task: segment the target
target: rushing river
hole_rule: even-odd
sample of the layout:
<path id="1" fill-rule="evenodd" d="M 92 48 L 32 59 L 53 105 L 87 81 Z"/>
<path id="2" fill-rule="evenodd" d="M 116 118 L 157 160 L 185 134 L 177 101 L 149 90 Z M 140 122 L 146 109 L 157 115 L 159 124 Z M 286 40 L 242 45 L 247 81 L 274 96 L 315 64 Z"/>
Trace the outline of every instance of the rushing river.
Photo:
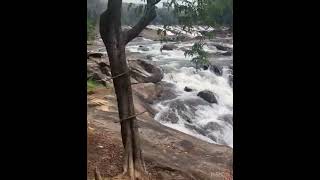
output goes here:
<path id="1" fill-rule="evenodd" d="M 201 70 L 197 72 L 193 64 L 189 61 L 193 58 L 184 56 L 183 48 L 190 48 L 194 42 L 184 42 L 175 44 L 179 48 L 169 51 L 163 50 L 161 53 L 160 49 L 163 44 L 158 41 L 154 41 L 142 38 L 139 39 L 129 43 L 126 49 L 132 52 L 138 52 L 149 56 L 150 61 L 153 61 L 162 67 L 164 74 L 163 81 L 174 84 L 174 90 L 177 95 L 175 98 L 158 102 L 153 106 L 159 111 L 154 118 L 165 125 L 211 143 L 225 144 L 233 148 L 233 89 L 229 82 L 230 71 L 229 67 L 232 63 L 232 56 L 223 56 L 212 58 L 216 62 L 228 62 L 226 66 L 223 66 L 223 72 L 221 77 L 210 70 Z M 203 90 L 209 90 L 213 92 L 217 100 L 218 104 L 211 104 L 198 97 L 197 93 Z M 214 53 L 220 52 L 215 47 L 209 43 L 204 47 L 207 52 Z M 173 117 L 177 119 L 175 122 L 164 120 L 168 117 Z M 192 92 L 183 91 L 186 86 L 192 89 Z M 233 44 L 226 44 L 231 47 Z M 219 39 L 214 40 L 219 41 Z M 140 47 L 145 47 L 144 49 Z"/>

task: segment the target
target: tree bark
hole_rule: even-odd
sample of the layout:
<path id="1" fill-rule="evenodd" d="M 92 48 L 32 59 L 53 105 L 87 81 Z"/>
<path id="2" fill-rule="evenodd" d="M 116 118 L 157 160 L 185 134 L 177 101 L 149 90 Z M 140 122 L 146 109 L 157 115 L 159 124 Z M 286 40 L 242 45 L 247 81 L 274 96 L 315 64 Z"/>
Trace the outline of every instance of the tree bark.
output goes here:
<path id="1" fill-rule="evenodd" d="M 125 150 L 124 162 L 123 166 L 124 170 L 123 176 L 129 176 L 131 180 L 140 179 L 149 179 L 145 168 L 140 146 L 140 141 L 138 129 L 136 124 L 136 120 L 132 92 L 129 70 L 126 58 L 125 49 L 126 44 L 138 35 L 155 17 L 155 4 L 161 0 L 154 1 L 150 0 L 147 1 L 147 7 L 144 15 L 136 26 L 129 30 L 130 31 L 123 32 L 121 28 L 121 18 L 122 0 L 109 0 L 107 10 L 100 15 L 100 31 L 101 37 L 107 50 L 111 68 L 111 73 L 113 77 L 113 82 L 118 104 L 119 118 L 121 120 L 121 130 L 122 140 Z"/>

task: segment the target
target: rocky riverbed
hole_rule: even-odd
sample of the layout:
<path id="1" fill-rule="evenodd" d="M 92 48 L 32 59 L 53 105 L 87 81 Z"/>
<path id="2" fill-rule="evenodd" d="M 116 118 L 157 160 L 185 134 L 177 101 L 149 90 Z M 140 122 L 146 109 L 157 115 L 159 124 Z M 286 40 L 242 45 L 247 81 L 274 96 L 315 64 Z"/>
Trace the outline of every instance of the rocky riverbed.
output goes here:
<path id="1" fill-rule="evenodd" d="M 143 143 L 142 147 L 149 169 L 153 174 L 154 179 L 229 179 L 232 175 L 233 117 L 233 90 L 232 85 L 233 78 L 232 36 L 227 32 L 212 40 L 205 40 L 206 44 L 205 48 L 210 54 L 210 66 L 204 68 L 197 73 L 189 60 L 183 55 L 183 50 L 190 48 L 197 39 L 198 33 L 189 34 L 185 32 L 186 39 L 167 43 L 159 43 L 156 31 L 157 26 L 151 26 L 142 33 L 140 37 L 129 43 L 126 50 L 127 58 L 130 67 L 136 112 L 148 111 L 137 118 Z M 99 130 L 99 134 L 108 133 L 109 138 L 113 138 L 117 152 L 121 152 L 120 126 L 118 120 L 116 101 L 111 82 L 105 80 L 110 77 L 110 68 L 106 52 L 101 41 L 98 37 L 96 41 L 88 43 L 87 72 L 88 78 L 93 79 L 107 86 L 108 90 L 101 89 L 90 93 L 88 97 L 88 118 L 89 126 Z M 99 166 L 99 160 L 89 157 L 90 167 Z M 100 161 L 100 167 L 120 169 L 116 165 L 108 163 L 103 166 Z M 180 29 L 176 27 L 174 31 L 170 33 L 170 38 L 177 40 L 175 33 Z M 114 176 L 116 172 L 107 171 L 104 176 Z M 89 167 L 88 176 L 92 176 Z M 93 155 L 98 150 L 92 150 Z"/>

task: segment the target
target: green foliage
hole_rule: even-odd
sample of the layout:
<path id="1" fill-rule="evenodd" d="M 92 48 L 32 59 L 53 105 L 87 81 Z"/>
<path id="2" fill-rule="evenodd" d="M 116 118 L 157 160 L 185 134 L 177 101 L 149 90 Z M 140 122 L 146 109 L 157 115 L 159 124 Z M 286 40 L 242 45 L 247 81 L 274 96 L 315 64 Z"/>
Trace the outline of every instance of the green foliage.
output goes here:
<path id="1" fill-rule="evenodd" d="M 89 79 L 87 81 L 87 92 L 95 90 L 96 88 L 101 86 L 102 85 L 97 82 L 93 80 Z"/>
<path id="2" fill-rule="evenodd" d="M 207 65 L 209 64 L 208 57 L 208 53 L 203 49 L 204 43 L 200 42 L 195 42 L 191 49 L 192 50 L 186 50 L 184 54 L 186 56 L 190 56 L 194 58 L 190 61 L 196 65 L 196 70 L 200 69 L 201 66 Z M 193 57 L 194 55 L 196 57 Z"/>
<path id="3" fill-rule="evenodd" d="M 183 29 L 190 32 L 190 28 L 195 25 L 204 25 L 214 27 L 223 25 L 224 26 L 228 26 L 232 28 L 233 18 L 233 0 L 173 0 L 168 0 L 166 7 L 170 7 L 174 8 L 174 14 L 178 19 L 180 24 L 184 25 Z M 193 45 L 191 50 L 185 51 L 185 56 L 193 56 L 191 62 L 195 64 L 198 71 L 199 66 L 207 65 L 209 64 L 208 59 L 208 55 L 203 49 L 204 44 L 200 41 Z M 213 32 L 202 34 L 212 39 L 214 35 Z"/>
<path id="4" fill-rule="evenodd" d="M 184 24 L 185 26 L 190 27 L 193 25 L 200 25 L 217 26 L 222 25 L 232 27 L 233 19 L 233 0 L 178 0 L 180 1 L 174 0 L 168 0 L 169 3 L 166 3 L 166 7 L 174 7 L 174 12 L 179 21 L 180 24 Z"/>

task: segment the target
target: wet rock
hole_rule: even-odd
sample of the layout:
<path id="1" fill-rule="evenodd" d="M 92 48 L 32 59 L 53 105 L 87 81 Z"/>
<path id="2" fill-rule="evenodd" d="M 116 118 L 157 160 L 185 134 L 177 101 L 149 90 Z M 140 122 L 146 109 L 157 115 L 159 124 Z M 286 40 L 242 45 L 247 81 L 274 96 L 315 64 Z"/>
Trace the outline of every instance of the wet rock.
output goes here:
<path id="1" fill-rule="evenodd" d="M 215 135 L 209 134 L 206 136 L 208 137 L 215 142 L 217 142 L 217 137 L 213 136 Z"/>
<path id="2" fill-rule="evenodd" d="M 215 65 L 211 65 L 210 64 L 209 69 L 213 72 L 218 76 L 222 76 L 223 74 L 223 72 L 222 67 Z"/>
<path id="3" fill-rule="evenodd" d="M 147 54 L 146 59 L 151 60 L 152 60 L 153 56 L 152 55 L 148 55 Z"/>
<path id="4" fill-rule="evenodd" d="M 210 103 L 217 103 L 217 100 L 213 92 L 206 90 L 202 91 L 201 91 L 196 95 L 198 96 Z"/>
<path id="5" fill-rule="evenodd" d="M 130 60 L 135 59 L 143 59 L 141 60 L 147 59 L 146 55 L 144 53 L 138 52 L 134 52 L 126 51 L 127 60 L 128 59 L 132 59 Z"/>
<path id="6" fill-rule="evenodd" d="M 174 124 L 178 122 L 179 120 L 179 119 L 173 110 L 170 110 L 166 112 L 161 114 L 160 118 L 159 118 L 161 121 L 174 123 Z"/>
<path id="7" fill-rule="evenodd" d="M 205 70 L 206 70 L 210 67 L 208 65 L 204 65 L 203 68 Z"/>
<path id="8" fill-rule="evenodd" d="M 204 129 L 205 129 L 209 131 L 217 131 L 221 130 L 221 125 L 220 125 L 216 122 L 211 122 L 207 123 L 204 127 Z"/>
<path id="9" fill-rule="evenodd" d="M 194 91 L 192 89 L 186 86 L 184 89 L 184 91 L 189 92 Z"/>
<path id="10" fill-rule="evenodd" d="M 111 71 L 109 65 L 105 62 L 102 61 L 97 63 L 101 72 L 106 75 L 109 76 L 111 76 Z"/>
<path id="11" fill-rule="evenodd" d="M 160 119 L 163 121 L 165 121 L 173 123 L 177 123 L 179 120 L 180 119 L 191 124 L 193 123 L 193 120 L 195 120 L 195 113 L 197 109 L 196 107 L 200 105 L 210 105 L 209 103 L 201 99 L 195 99 L 191 98 L 193 99 L 177 99 L 163 104 L 166 106 L 168 106 L 168 110 L 160 115 Z"/>
<path id="12" fill-rule="evenodd" d="M 164 74 L 161 68 L 155 65 L 150 62 L 148 62 L 141 60 L 137 59 L 139 60 L 130 60 L 129 62 L 131 77 L 138 81 L 138 82 L 147 83 L 149 82 L 156 83 L 161 81 L 164 75 Z"/>
<path id="13" fill-rule="evenodd" d="M 161 90 L 158 87 L 157 89 L 157 85 L 153 83 L 140 83 L 142 84 L 138 84 L 132 85 L 133 92 L 139 97 L 146 102 L 150 104 L 152 104 L 157 98 L 160 93 Z"/>
<path id="14" fill-rule="evenodd" d="M 162 46 L 161 49 L 162 50 L 173 50 L 179 48 L 175 45 L 173 44 L 166 44 Z"/>
<path id="15" fill-rule="evenodd" d="M 159 83 L 141 83 L 132 85 L 133 93 L 140 99 L 145 103 L 150 104 L 148 105 L 153 104 L 157 102 L 162 101 L 173 99 L 177 97 L 177 95 L 175 89 L 175 85 L 170 83 L 165 82 L 161 82 Z"/>
<path id="16" fill-rule="evenodd" d="M 192 124 L 186 124 L 185 122 L 184 126 L 185 124 L 185 127 L 191 130 L 195 131 L 200 134 L 204 136 L 207 136 L 209 133 L 209 131 L 205 129 Z"/>
<path id="17" fill-rule="evenodd" d="M 176 88 L 175 84 L 166 82 L 161 82 L 157 83 L 157 88 L 160 92 L 161 93 L 157 94 L 157 100 L 159 101 L 163 101 L 173 99 L 177 97 L 177 94 L 175 90 Z"/>
<path id="18" fill-rule="evenodd" d="M 141 46 L 143 47 L 139 47 L 138 50 L 143 51 L 149 51 L 149 48 L 147 47 Z"/>
<path id="19" fill-rule="evenodd" d="M 162 113 L 162 114 L 160 117 L 161 120 L 164 121 L 173 123 L 177 123 L 179 120 L 179 116 L 184 120 L 190 123 L 191 123 L 192 116 L 193 115 L 189 113 L 187 108 L 184 104 L 179 101 L 175 101 L 169 105 L 169 110 L 166 112 Z"/>
<path id="20" fill-rule="evenodd" d="M 232 52 L 230 51 L 226 51 L 228 52 L 221 53 L 221 55 L 226 56 L 232 56 Z"/>
<path id="21" fill-rule="evenodd" d="M 182 34 L 178 35 L 177 34 L 174 38 L 174 41 L 187 41 L 192 39 L 192 38 L 186 35 Z"/>
<path id="22" fill-rule="evenodd" d="M 186 51 L 190 49 L 190 47 L 180 47 L 179 50 L 184 51 Z"/>
<path id="23" fill-rule="evenodd" d="M 233 49 L 227 46 L 226 46 L 219 44 L 214 44 L 214 45 L 218 50 L 225 51 L 230 51 L 230 53 Z"/>
<path id="24" fill-rule="evenodd" d="M 87 63 L 87 79 L 91 79 L 95 81 L 100 82 L 104 85 L 106 85 L 106 82 L 102 81 L 107 78 L 107 75 L 102 72 L 99 67 L 96 63 L 94 63 L 90 62 L 92 63 Z"/>
<path id="25" fill-rule="evenodd" d="M 181 101 L 174 101 L 174 102 L 170 104 L 169 109 L 175 110 L 174 111 L 175 115 L 179 120 L 179 117 L 177 116 L 179 116 L 186 121 L 190 123 L 191 123 L 191 119 L 195 118 L 194 117 L 194 114 L 191 112 L 189 112 L 187 106 Z"/>
<path id="26" fill-rule="evenodd" d="M 219 115 L 218 119 L 228 123 L 232 125 L 233 125 L 233 115 L 231 114 L 228 114 L 220 116 Z"/>
<path id="27" fill-rule="evenodd" d="M 111 72 L 109 63 L 109 59 L 107 57 L 103 57 L 102 58 L 101 53 L 91 53 L 93 54 L 88 54 L 89 57 L 87 59 L 87 79 L 91 79 L 95 81 L 104 85 L 105 85 L 108 83 L 104 80 L 111 76 Z"/>
<path id="28" fill-rule="evenodd" d="M 203 36 L 199 35 L 201 36 L 197 36 L 193 39 L 200 40 L 205 40 L 206 38 L 207 37 Z"/>
<path id="29" fill-rule="evenodd" d="M 228 78 L 228 82 L 231 87 L 233 87 L 233 75 L 229 75 Z"/>

